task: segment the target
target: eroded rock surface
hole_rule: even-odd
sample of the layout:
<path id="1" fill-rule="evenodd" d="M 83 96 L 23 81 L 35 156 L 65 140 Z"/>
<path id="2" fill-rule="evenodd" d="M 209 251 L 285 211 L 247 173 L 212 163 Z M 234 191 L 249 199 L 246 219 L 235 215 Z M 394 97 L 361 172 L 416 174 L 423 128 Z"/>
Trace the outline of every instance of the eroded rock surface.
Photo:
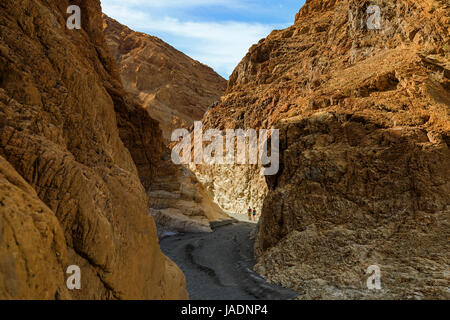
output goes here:
<path id="1" fill-rule="evenodd" d="M 34 190 L 14 169 L 4 158 L 0 156 L 0 299 L 7 299 L 19 298 L 26 299 L 46 299 L 65 298 L 70 299 L 70 295 L 66 287 L 63 266 L 68 264 L 67 252 L 64 235 L 59 223 L 54 214 L 38 197 Z"/>
<path id="2" fill-rule="evenodd" d="M 264 176 L 260 174 L 260 168 L 256 165 L 225 165 L 191 165 L 190 167 L 198 179 L 203 185 L 212 199 L 226 211 L 232 213 L 236 213 L 242 216 L 246 216 L 248 207 L 255 208 L 259 214 L 261 211 L 263 202 L 268 192 L 268 188 Z"/>
<path id="3" fill-rule="evenodd" d="M 169 142 L 173 130 L 191 126 L 193 122 L 202 118 L 207 108 L 219 99 L 226 89 L 226 81 L 209 67 L 192 59 L 156 37 L 134 31 L 112 19 L 104 15 L 104 29 L 108 46 L 117 62 L 125 90 L 138 100 L 147 110 L 151 116 L 159 122 L 166 142 Z"/>
<path id="4" fill-rule="evenodd" d="M 117 62 L 122 80 L 126 91 L 144 106 L 150 115 L 159 121 L 167 146 L 173 130 L 192 126 L 193 122 L 202 118 L 206 110 L 225 91 L 226 81 L 210 68 L 192 59 L 155 37 L 134 31 L 103 14 L 104 22 L 104 30 L 109 49 Z M 230 219 L 219 206 L 215 204 L 211 197 L 188 167 L 172 164 L 168 147 L 158 145 L 156 141 L 150 141 L 146 144 L 142 143 L 135 147 L 137 155 L 133 157 L 137 165 L 149 198 L 150 212 L 156 220 L 161 235 L 165 231 L 190 232 L 211 232 L 210 222 Z M 158 152 L 152 152 L 148 156 L 149 150 L 146 145 L 158 146 Z M 154 165 L 152 171 L 147 165 L 149 157 Z M 136 127 L 128 132 L 136 132 Z M 130 137 L 129 142 L 136 141 Z M 136 119 L 145 118 L 139 115 Z M 150 127 L 147 123 L 142 127 Z M 140 166 L 141 161 L 144 165 Z"/>
<path id="5" fill-rule="evenodd" d="M 262 213 L 256 245 L 257 271 L 271 281 L 297 290 L 306 298 L 449 298 L 449 276 L 450 154 L 449 150 L 450 124 L 449 4 L 444 1 L 393 1 L 309 0 L 298 14 L 295 24 L 288 29 L 275 31 L 252 47 L 231 76 L 226 94 L 219 105 L 209 111 L 203 120 L 204 127 L 223 128 L 279 128 L 281 136 L 281 168 L 278 175 L 267 178 L 268 195 L 261 204 Z M 198 168 L 201 179 L 222 199 L 236 198 L 229 206 L 262 201 L 260 196 L 248 198 L 252 193 L 248 186 L 259 185 L 259 181 L 247 183 L 248 171 L 259 169 L 230 167 L 232 179 L 220 180 L 216 178 L 223 167 Z M 379 265 L 382 273 L 382 291 L 369 291 L 366 285 L 366 270 L 371 265 Z M 380 6 L 382 19 L 380 30 L 368 30 L 366 9 L 372 4 Z"/>
<path id="6" fill-rule="evenodd" d="M 175 264 L 160 252 L 154 220 L 148 214 L 148 199 L 139 175 L 144 183 L 149 183 L 162 149 L 162 141 L 157 123 L 140 107 L 127 99 L 112 57 L 109 53 L 103 34 L 100 0 L 83 0 L 72 2 L 61 0 L 51 2 L 36 0 L 13 1 L 5 0 L 0 5 L 0 179 L 1 183 L 0 248 L 0 298 L 155 299 L 187 298 L 184 275 Z M 82 290 L 68 292 L 65 288 L 66 269 L 68 265 L 79 265 L 82 272 Z M 80 5 L 82 15 L 82 30 L 66 29 L 67 9 L 70 4 Z"/>
<path id="7" fill-rule="evenodd" d="M 157 167 L 157 173 L 148 191 L 150 211 L 157 223 L 160 235 L 166 231 L 187 232 L 212 232 L 210 223 L 230 220 L 230 218 L 218 204 L 213 201 L 211 196 L 206 189 L 191 170 L 185 166 L 173 164 L 169 156 L 169 150 L 165 150 Z"/>

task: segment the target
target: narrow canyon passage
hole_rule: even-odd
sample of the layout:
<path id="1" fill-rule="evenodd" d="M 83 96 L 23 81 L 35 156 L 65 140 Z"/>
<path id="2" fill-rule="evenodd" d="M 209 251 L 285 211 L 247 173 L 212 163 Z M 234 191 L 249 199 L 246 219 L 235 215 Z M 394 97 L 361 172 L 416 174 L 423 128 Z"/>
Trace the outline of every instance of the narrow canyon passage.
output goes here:
<path id="1" fill-rule="evenodd" d="M 252 232 L 256 229 L 256 224 L 235 221 L 231 224 L 215 227 L 213 233 L 186 233 L 164 238 L 160 242 L 161 249 L 169 257 L 182 269 L 186 277 L 188 291 L 191 299 L 196 300 L 239 300 L 294 299 L 298 293 L 281 287 L 269 284 L 252 270 L 254 263 Z"/>

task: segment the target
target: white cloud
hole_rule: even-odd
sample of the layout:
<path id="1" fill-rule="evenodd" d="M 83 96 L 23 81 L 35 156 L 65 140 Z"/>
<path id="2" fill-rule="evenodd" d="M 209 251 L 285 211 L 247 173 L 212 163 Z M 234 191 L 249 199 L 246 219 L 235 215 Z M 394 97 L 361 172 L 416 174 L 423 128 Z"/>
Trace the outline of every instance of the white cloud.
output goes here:
<path id="1" fill-rule="evenodd" d="M 245 55 L 250 47 L 262 38 L 267 36 L 276 26 L 266 24 L 231 21 L 210 22 L 186 20 L 185 21 L 165 15 L 157 15 L 161 10 L 157 11 L 138 9 L 139 4 L 150 6 L 169 6 L 181 3 L 185 6 L 194 6 L 208 4 L 240 5 L 240 1 L 228 0 L 186 0 L 182 1 L 170 0 L 154 0 L 149 2 L 142 0 L 102 0 L 103 11 L 111 17 L 135 30 L 154 35 L 164 33 L 163 40 L 197 60 L 212 67 L 223 76 L 228 77 L 239 62 Z M 170 13 L 170 9 L 161 11 Z"/>

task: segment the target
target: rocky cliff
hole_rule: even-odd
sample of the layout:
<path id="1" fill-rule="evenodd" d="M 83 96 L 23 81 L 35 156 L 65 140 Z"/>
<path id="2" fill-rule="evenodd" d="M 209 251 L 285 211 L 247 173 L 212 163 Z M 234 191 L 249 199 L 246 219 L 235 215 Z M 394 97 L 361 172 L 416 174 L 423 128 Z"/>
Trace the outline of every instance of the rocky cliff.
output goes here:
<path id="1" fill-rule="evenodd" d="M 166 231 L 185 232 L 212 232 L 211 223 L 230 220 L 230 217 L 212 200 L 210 195 L 191 170 L 185 166 L 173 164 L 170 159 L 169 152 L 165 152 L 157 167 L 158 172 L 148 190 L 150 212 L 154 217 L 158 227 L 159 234 L 163 236 Z"/>
<path id="2" fill-rule="evenodd" d="M 197 62 L 155 37 L 142 33 L 135 32 L 103 14 L 103 27 L 110 52 L 115 57 L 127 93 L 141 103 L 151 116 L 159 121 L 165 141 L 168 146 L 173 130 L 191 126 L 195 120 L 200 120 L 209 106 L 221 96 L 226 86 L 226 81 L 218 75 L 210 68 Z M 159 158 L 151 158 L 155 172 L 148 172 L 147 157 L 133 157 L 144 160 L 144 168 L 138 165 L 140 175 L 149 198 L 150 211 L 157 223 L 160 235 L 166 231 L 189 232 L 211 232 L 210 222 L 230 219 L 214 202 L 189 168 L 172 164 L 168 147 L 162 145 Z"/>
<path id="3" fill-rule="evenodd" d="M 231 76 L 226 94 L 218 106 L 208 112 L 203 121 L 205 127 L 224 128 L 268 128 L 273 126 L 280 129 L 280 170 L 277 175 L 251 182 L 257 170 L 240 166 L 196 168 L 197 172 L 219 199 L 236 208 L 250 202 L 261 204 L 262 214 L 256 244 L 258 263 L 255 269 L 268 279 L 299 291 L 303 298 L 449 298 L 450 176 L 450 150 L 449 91 L 450 79 L 449 6 L 447 1 L 374 0 L 370 1 L 336 0 L 307 0 L 291 28 L 275 31 L 252 47 Z M 381 269 L 382 290 L 368 290 L 366 284 L 366 269 L 375 264 Z M 376 11 L 368 11 L 369 5 L 377 5 L 381 14 L 380 29 L 368 26 Z M 254 193 L 249 187 L 265 183 L 268 189 L 266 198 Z M 230 179 L 218 180 L 217 173 L 227 169 Z"/>
<path id="4" fill-rule="evenodd" d="M 166 142 L 170 141 L 172 131 L 179 128 L 186 128 L 192 125 L 194 121 L 201 119 L 208 107 L 218 100 L 226 88 L 226 80 L 221 77 L 210 68 L 192 59 L 156 37 L 134 31 L 112 19 L 104 15 L 104 30 L 108 46 L 117 62 L 122 80 L 126 91 L 136 98 L 148 111 L 151 116 L 159 122 Z"/>
<path id="5" fill-rule="evenodd" d="M 156 235 L 155 223 L 148 213 L 148 199 L 141 181 L 150 181 L 162 152 L 162 139 L 158 124 L 141 108 L 126 97 L 113 58 L 109 53 L 103 34 L 100 0 L 56 1 L 26 0 L 22 1 L 4 0 L 0 7 L 0 298 L 29 299 L 162 299 L 187 298 L 184 276 L 175 264 L 161 253 Z M 69 291 L 65 285 L 67 265 L 78 265 L 81 269 L 81 290 Z M 80 5 L 82 26 L 80 30 L 70 30 L 66 27 L 67 9 L 72 4 Z"/>

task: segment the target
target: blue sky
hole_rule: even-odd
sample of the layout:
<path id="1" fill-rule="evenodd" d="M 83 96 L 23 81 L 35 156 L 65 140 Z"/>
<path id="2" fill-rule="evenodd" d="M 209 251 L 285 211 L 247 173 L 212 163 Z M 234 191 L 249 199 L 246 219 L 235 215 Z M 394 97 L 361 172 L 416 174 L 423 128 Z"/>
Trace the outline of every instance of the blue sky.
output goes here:
<path id="1" fill-rule="evenodd" d="M 281 0 L 277 1 L 261 0 L 101 0 L 103 12 L 134 30 L 147 33 L 156 36 L 195 59 L 214 68 L 217 72 L 227 79 L 235 67 L 245 55 L 252 44 L 257 43 L 260 39 L 266 37 L 273 29 L 283 29 L 293 24 L 295 15 L 304 3 L 304 0 Z"/>

